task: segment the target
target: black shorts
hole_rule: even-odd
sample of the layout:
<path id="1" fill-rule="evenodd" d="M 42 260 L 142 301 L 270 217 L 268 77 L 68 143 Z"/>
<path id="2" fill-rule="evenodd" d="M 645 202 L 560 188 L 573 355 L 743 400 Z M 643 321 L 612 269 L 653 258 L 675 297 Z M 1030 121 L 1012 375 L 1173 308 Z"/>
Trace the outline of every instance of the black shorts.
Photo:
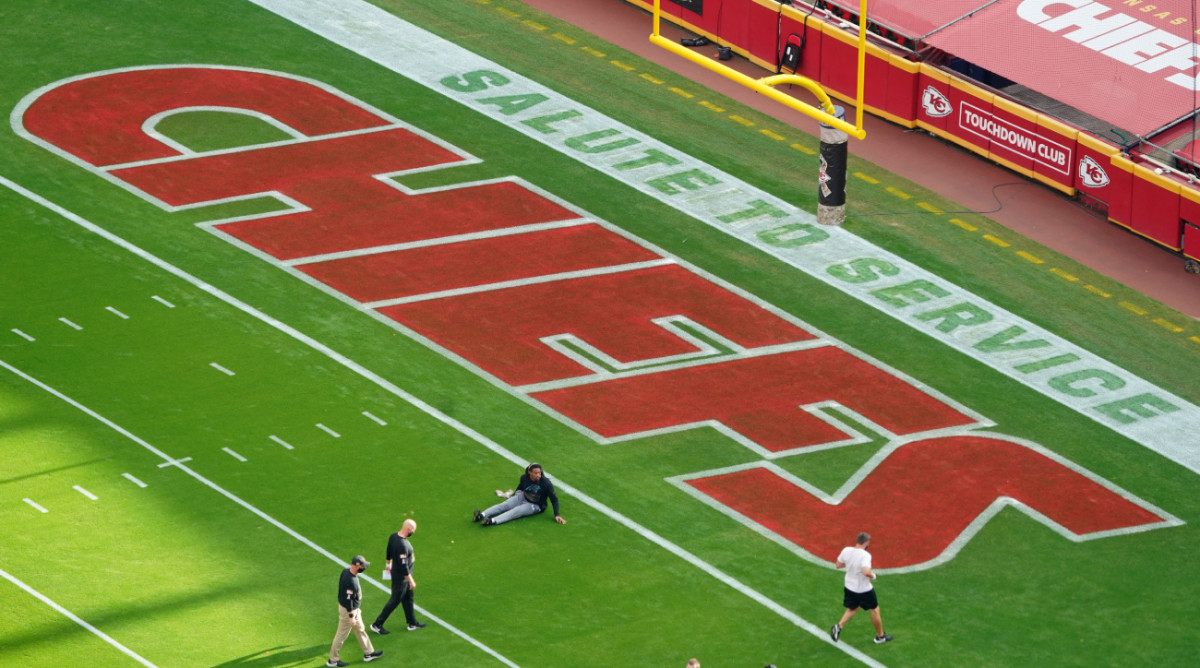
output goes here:
<path id="1" fill-rule="evenodd" d="M 878 607 L 877 597 L 874 589 L 859 593 L 844 588 L 844 608 L 851 609 L 861 608 L 867 610 L 872 610 Z"/>

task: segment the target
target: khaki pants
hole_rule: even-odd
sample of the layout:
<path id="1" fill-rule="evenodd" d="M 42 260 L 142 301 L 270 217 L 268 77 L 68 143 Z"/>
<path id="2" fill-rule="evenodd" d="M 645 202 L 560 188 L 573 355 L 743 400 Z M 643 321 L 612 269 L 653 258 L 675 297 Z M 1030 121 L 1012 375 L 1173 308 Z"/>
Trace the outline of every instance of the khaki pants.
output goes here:
<path id="1" fill-rule="evenodd" d="M 338 610 L 339 626 L 330 650 L 329 660 L 335 663 L 340 660 L 340 651 L 348 635 L 353 630 L 357 641 L 365 655 L 375 651 L 364 627 L 361 609 L 349 612 L 339 605 Z"/>

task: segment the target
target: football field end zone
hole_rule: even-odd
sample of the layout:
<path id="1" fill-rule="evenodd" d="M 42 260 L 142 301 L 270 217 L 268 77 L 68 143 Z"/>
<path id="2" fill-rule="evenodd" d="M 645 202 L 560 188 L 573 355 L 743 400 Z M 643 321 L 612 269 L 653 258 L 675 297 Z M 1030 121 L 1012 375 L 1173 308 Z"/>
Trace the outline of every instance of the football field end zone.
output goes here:
<path id="1" fill-rule="evenodd" d="M 149 668 L 157 668 L 156 666 L 130 649 L 46 596 L 1 568 L 0 569 L 0 576 L 7 580 L 19 588 L 94 635 L 103 640 L 135 661 Z"/>
<path id="2" fill-rule="evenodd" d="M 840 228 L 816 229 L 814 216 L 549 89 L 361 0 L 302 1 L 250 0 L 256 4 L 319 35 L 626 184 L 639 191 L 771 255 L 1096 422 L 1200 474 L 1200 448 L 1189 445 L 1191 435 L 1200 432 L 1200 408 L 1078 346 Z M 509 115 L 493 113 L 476 101 L 477 93 L 489 94 L 497 88 L 470 89 L 460 85 L 465 75 L 480 71 L 499 72 L 512 86 L 506 93 L 543 96 L 548 103 Z M 665 164 L 625 172 L 615 166 L 650 147 L 670 157 L 679 168 L 697 170 L 712 179 L 711 186 L 667 195 L 650 184 L 672 173 Z M 585 159 L 564 143 L 590 131 L 616 132 L 612 136 L 637 139 L 633 149 L 613 151 L 601 161 Z M 993 344 L 1016 330 L 1020 342 L 1041 341 L 1039 356 Z M 1079 392 L 1070 382 L 1099 382 L 1101 378 L 1120 386 L 1114 393 Z M 912 299 L 897 296 L 914 284 L 929 292 Z M 569 122 L 571 133 L 550 125 Z M 933 309 L 918 304 L 935 301 Z"/>
<path id="3" fill-rule="evenodd" d="M 0 367 L 62 401 L 140 446 L 212 490 L 267 522 L 289 536 L 321 555 L 343 567 L 350 567 L 348 563 L 271 516 L 188 467 L 184 461 L 175 459 L 122 427 L 59 391 L 0 359 Z M 429 619 L 510 668 L 521 668 L 497 652 L 419 605 L 415 608 Z M 145 665 L 154 667 L 139 656 L 85 622 L 1 570 L 0 574 L 90 631 L 98 635 Z M 363 579 L 381 591 L 390 594 L 390 587 L 363 574 Z"/>
<path id="4" fill-rule="evenodd" d="M 0 184 L 45 209 L 81 227 L 245 314 L 266 324 L 305 345 L 505 459 L 523 468 L 528 461 L 480 433 L 318 341 L 99 226 L 27 189 L 4 176 L 0 176 Z M 786 607 L 722 571 L 694 554 L 562 480 L 556 478 L 557 486 L 598 512 L 747 597 L 807 633 L 868 666 L 883 668 L 883 664 L 849 645 L 831 641 L 826 630 L 794 613 Z M 347 565 L 337 557 L 238 498 L 105 418 L 0 359 L 0 366 L 73 406 L 142 446 L 167 462 L 174 462 L 179 469 L 337 563 Z M 511 666 L 515 665 L 422 609 L 430 618 Z M 382 584 L 364 576 L 367 581 L 386 592 Z"/>

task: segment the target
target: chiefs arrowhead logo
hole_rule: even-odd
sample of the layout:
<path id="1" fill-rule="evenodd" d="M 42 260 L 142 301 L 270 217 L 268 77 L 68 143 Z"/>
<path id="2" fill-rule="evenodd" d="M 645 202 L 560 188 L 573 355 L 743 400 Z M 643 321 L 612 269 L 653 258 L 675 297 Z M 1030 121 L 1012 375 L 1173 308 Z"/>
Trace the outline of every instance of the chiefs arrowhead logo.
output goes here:
<path id="1" fill-rule="evenodd" d="M 1083 185 L 1092 188 L 1097 188 L 1102 187 L 1108 184 L 1110 180 L 1107 174 L 1100 164 L 1090 156 L 1084 156 L 1080 161 L 1078 169 L 1080 178 Z"/>
<path id="2" fill-rule="evenodd" d="M 928 116 L 939 118 L 949 115 L 953 110 L 950 101 L 937 89 L 931 85 L 926 87 L 922 95 L 922 106 Z"/>

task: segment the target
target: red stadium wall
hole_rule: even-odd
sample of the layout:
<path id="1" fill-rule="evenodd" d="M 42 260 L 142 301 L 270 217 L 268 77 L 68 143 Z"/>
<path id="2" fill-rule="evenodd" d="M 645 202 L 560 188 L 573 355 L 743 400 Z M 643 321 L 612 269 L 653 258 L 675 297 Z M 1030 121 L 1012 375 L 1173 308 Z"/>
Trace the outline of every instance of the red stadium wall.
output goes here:
<path id="1" fill-rule="evenodd" d="M 1186 176 L 1141 156 L 1124 154 L 1117 146 L 997 94 L 982 85 L 934 65 L 911 61 L 905 54 L 868 42 L 865 67 L 864 110 L 904 127 L 918 127 L 1106 212 L 1109 220 L 1172 251 L 1193 259 L 1200 259 L 1200 187 Z M 819 83 L 828 94 L 853 105 L 857 94 L 857 28 L 844 29 L 822 12 L 766 0 L 704 0 L 702 14 L 666 0 L 661 0 L 662 18 L 730 49 L 768 71 L 778 71 L 783 47 L 790 42 L 803 45 L 795 73 Z M 652 12 L 653 0 L 624 0 Z"/>

